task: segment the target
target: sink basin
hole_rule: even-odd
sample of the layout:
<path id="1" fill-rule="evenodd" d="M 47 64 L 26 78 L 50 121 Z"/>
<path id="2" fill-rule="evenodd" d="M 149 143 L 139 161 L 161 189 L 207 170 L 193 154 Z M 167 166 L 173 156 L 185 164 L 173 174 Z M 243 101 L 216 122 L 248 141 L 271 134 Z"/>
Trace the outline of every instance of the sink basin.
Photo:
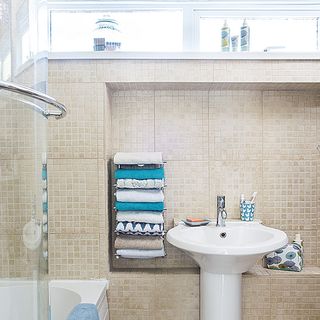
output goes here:
<path id="1" fill-rule="evenodd" d="M 217 227 L 212 223 L 206 226 L 194 227 L 189 227 L 182 223 L 168 231 L 167 236 L 168 242 L 180 249 L 184 251 L 196 261 L 200 267 L 200 320 L 241 320 L 241 307 L 242 303 L 241 294 L 241 274 L 249 270 L 259 258 L 262 258 L 265 254 L 275 250 L 287 244 L 288 240 L 287 235 L 282 231 L 264 226 L 256 222 L 227 222 L 225 227 Z"/>
<path id="2" fill-rule="evenodd" d="M 227 222 L 226 227 L 216 227 L 213 222 L 206 226 L 194 227 L 189 227 L 183 224 L 180 224 L 167 232 L 167 239 L 169 243 L 183 250 L 193 258 L 198 263 L 200 267 L 206 271 L 216 273 L 242 273 L 248 271 L 258 258 L 262 257 L 267 253 L 275 250 L 287 244 L 287 236 L 283 231 L 276 229 L 267 227 L 257 222 Z"/>

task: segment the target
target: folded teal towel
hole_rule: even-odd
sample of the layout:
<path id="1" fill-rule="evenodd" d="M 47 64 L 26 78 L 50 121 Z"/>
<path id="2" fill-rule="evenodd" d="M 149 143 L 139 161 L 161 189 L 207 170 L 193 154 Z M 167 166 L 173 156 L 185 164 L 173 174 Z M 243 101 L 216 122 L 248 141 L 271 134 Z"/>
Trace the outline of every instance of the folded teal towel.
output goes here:
<path id="1" fill-rule="evenodd" d="M 76 306 L 74 308 L 69 315 L 67 319 L 68 320 L 99 320 L 99 316 L 96 305 L 87 303 L 82 303 L 84 304 L 79 304 Z"/>
<path id="2" fill-rule="evenodd" d="M 135 179 L 139 180 L 150 179 L 163 179 L 164 177 L 164 168 L 160 168 L 156 169 L 148 169 L 142 170 L 144 169 L 139 170 L 129 169 L 117 169 L 115 172 L 115 178 L 118 179 Z"/>
<path id="3" fill-rule="evenodd" d="M 119 211 L 163 211 L 164 209 L 164 203 L 162 202 L 122 202 L 116 201 L 116 209 Z"/>

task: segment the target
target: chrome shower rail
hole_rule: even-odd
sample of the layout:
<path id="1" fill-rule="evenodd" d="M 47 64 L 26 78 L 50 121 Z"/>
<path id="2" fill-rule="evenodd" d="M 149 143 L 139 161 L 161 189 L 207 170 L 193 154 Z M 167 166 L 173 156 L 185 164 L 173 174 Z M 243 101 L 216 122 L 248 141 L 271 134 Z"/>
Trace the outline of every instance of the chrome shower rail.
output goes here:
<path id="1" fill-rule="evenodd" d="M 0 81 L 0 90 L 3 90 L 12 92 L 35 99 L 39 101 L 44 102 L 58 109 L 60 111 L 51 111 L 47 110 L 36 104 L 28 102 L 24 100 L 19 100 L 29 104 L 33 106 L 36 111 L 40 113 L 47 118 L 53 116 L 57 119 L 61 119 L 66 115 L 67 111 L 65 106 L 51 97 L 43 93 L 27 87 L 10 82 Z"/>

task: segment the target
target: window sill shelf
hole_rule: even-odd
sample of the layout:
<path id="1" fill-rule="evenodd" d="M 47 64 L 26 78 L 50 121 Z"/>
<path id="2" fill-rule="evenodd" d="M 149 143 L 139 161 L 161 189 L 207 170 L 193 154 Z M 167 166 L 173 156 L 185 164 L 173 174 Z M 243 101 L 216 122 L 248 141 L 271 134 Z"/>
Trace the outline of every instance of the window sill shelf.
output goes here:
<path id="1" fill-rule="evenodd" d="M 49 53 L 48 58 L 54 60 L 85 60 L 89 59 L 98 60 L 116 60 L 137 59 L 135 60 L 145 59 L 160 60 L 158 59 L 175 60 L 185 59 L 194 60 L 320 60 L 320 52 L 217 52 L 213 53 L 187 52 L 124 52 L 120 51 L 114 52 L 103 51 L 101 52 L 53 52 Z"/>

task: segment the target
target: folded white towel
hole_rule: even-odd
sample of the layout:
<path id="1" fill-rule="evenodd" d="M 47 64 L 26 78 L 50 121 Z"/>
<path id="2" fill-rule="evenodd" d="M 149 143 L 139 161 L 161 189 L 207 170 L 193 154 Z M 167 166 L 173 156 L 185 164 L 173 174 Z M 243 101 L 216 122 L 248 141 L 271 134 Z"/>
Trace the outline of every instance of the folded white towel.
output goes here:
<path id="1" fill-rule="evenodd" d="M 164 249 L 158 250 L 149 250 L 129 249 L 118 249 L 117 251 L 116 249 L 116 254 L 123 257 L 124 258 L 128 258 L 145 259 L 152 258 L 161 257 L 165 256 L 165 252 Z"/>
<path id="2" fill-rule="evenodd" d="M 147 211 L 118 211 L 116 216 L 116 220 L 119 221 L 139 222 L 148 223 L 163 224 L 164 222 L 163 214 L 160 212 L 155 211 L 154 213 L 150 213 Z"/>
<path id="3" fill-rule="evenodd" d="M 114 163 L 118 165 L 123 164 L 163 164 L 162 153 L 160 152 L 145 152 L 131 153 L 119 152 L 115 154 L 114 159 Z"/>
<path id="4" fill-rule="evenodd" d="M 116 191 L 116 195 L 117 201 L 122 202 L 163 202 L 164 200 L 164 195 L 162 190 L 155 190 L 151 189 L 153 190 L 118 190 Z"/>
<path id="5" fill-rule="evenodd" d="M 118 179 L 116 184 L 117 188 L 138 189 L 159 189 L 163 187 L 164 187 L 164 180 L 162 179 L 148 179 L 144 180 L 128 179 Z"/>

